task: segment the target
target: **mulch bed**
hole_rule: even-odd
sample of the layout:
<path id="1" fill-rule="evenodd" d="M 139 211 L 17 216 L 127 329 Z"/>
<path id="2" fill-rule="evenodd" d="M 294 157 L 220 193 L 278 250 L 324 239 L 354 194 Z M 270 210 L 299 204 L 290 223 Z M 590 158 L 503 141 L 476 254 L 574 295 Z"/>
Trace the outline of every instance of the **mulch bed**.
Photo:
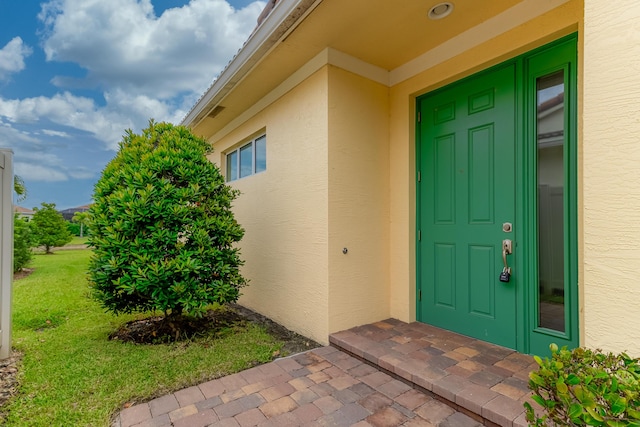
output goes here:
<path id="1" fill-rule="evenodd" d="M 321 346 L 318 343 L 287 329 L 281 325 L 251 310 L 236 304 L 229 304 L 220 310 L 210 310 L 200 318 L 182 316 L 170 319 L 158 316 L 132 321 L 125 324 L 109 336 L 110 339 L 141 344 L 154 344 L 188 340 L 207 334 L 225 335 L 249 322 L 263 326 L 273 337 L 285 343 L 281 353 L 286 354 L 292 354 Z"/>
<path id="2" fill-rule="evenodd" d="M 26 277 L 30 275 L 34 270 L 35 269 L 29 268 L 24 268 L 14 273 L 13 276 L 13 280 L 15 281 Z"/>
<path id="3" fill-rule="evenodd" d="M 18 366 L 22 356 L 20 353 L 15 352 L 8 358 L 0 360 L 0 407 L 17 392 L 18 384 L 17 380 Z"/>

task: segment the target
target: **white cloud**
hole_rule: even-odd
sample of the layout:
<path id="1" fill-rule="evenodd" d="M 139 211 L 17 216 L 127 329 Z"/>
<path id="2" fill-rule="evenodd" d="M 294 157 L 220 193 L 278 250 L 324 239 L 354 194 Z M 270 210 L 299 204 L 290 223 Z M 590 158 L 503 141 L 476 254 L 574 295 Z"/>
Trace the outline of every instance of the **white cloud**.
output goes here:
<path id="1" fill-rule="evenodd" d="M 118 88 L 134 94 L 167 99 L 186 92 L 202 92 L 229 61 L 255 27 L 257 17 L 265 4 L 265 1 L 257 1 L 240 10 L 234 10 L 225 0 L 192 0 L 184 7 L 168 9 L 159 17 L 155 15 L 150 0 L 53 0 L 44 4 L 39 17 L 45 25 L 44 49 L 48 60 L 75 62 L 88 71 L 87 81 L 81 83 L 59 75 L 53 82 L 62 85 L 84 84 L 89 83 L 102 88 Z"/>
<path id="2" fill-rule="evenodd" d="M 41 181 L 48 181 L 55 182 L 66 181 L 70 178 L 83 179 L 93 178 L 97 176 L 98 171 L 91 171 L 87 167 L 71 164 L 69 160 L 64 160 L 61 156 L 69 157 L 66 145 L 57 144 L 42 138 L 42 133 L 67 135 L 63 132 L 50 130 L 32 132 L 20 130 L 10 124 L 0 120 L 0 139 L 2 146 L 14 150 L 14 172 L 28 182 Z"/>
<path id="3" fill-rule="evenodd" d="M 0 128 L 0 140 L 9 136 L 14 142 L 8 146 L 14 150 L 14 172 L 28 182 L 42 181 L 49 182 L 55 182 L 66 181 L 70 179 L 88 179 L 95 178 L 99 172 L 98 170 L 91 170 L 87 167 L 74 165 L 63 159 L 59 154 L 65 154 L 64 151 L 60 151 L 58 147 L 49 143 L 44 143 L 40 140 L 26 133 L 4 126 Z M 10 133 L 15 134 L 10 137 Z"/>
<path id="4" fill-rule="evenodd" d="M 72 170 L 68 171 L 68 173 L 71 178 L 78 179 L 88 179 L 96 177 L 96 173 L 86 168 L 82 167 L 79 167 Z"/>
<path id="5" fill-rule="evenodd" d="M 61 169 L 64 169 L 64 162 L 55 154 L 49 151 L 55 151 L 55 148 L 49 144 L 43 144 L 40 139 L 27 132 L 21 131 L 10 126 L 9 124 L 0 122 L 0 139 L 7 148 L 11 148 L 14 153 L 14 172 L 27 181 L 64 181 L 68 179 L 67 174 Z"/>
<path id="6" fill-rule="evenodd" d="M 42 133 L 49 136 L 54 136 L 64 138 L 69 138 L 70 136 L 68 133 L 64 132 L 46 129 L 44 129 L 43 128 Z"/>
<path id="7" fill-rule="evenodd" d="M 64 181 L 68 180 L 68 176 L 60 171 L 46 166 L 21 162 L 15 162 L 14 167 L 15 173 L 24 179 L 32 181 L 44 181 L 51 182 Z"/>
<path id="8" fill-rule="evenodd" d="M 66 92 L 52 97 L 38 97 L 21 99 L 7 100 L 0 98 L 0 119 L 3 115 L 8 121 L 15 123 L 33 123 L 42 119 L 46 119 L 54 123 L 74 128 L 92 133 L 97 138 L 105 142 L 110 148 L 115 149 L 118 141 L 126 128 L 133 128 L 135 124 L 127 114 L 127 110 L 119 111 L 117 106 L 98 107 L 91 98 L 81 97 Z"/>
<path id="9" fill-rule="evenodd" d="M 57 124 L 77 129 L 91 133 L 95 138 L 104 142 L 109 149 L 116 150 L 118 145 L 126 129 L 138 130 L 146 127 L 149 119 L 153 118 L 157 121 L 166 121 L 178 123 L 186 113 L 185 109 L 173 106 L 170 101 L 163 101 L 144 95 L 133 95 L 117 88 L 116 90 L 104 93 L 107 106 L 99 106 L 90 98 L 75 96 L 68 91 L 51 97 L 39 97 L 7 100 L 0 97 L 0 120 L 6 120 L 13 123 L 34 123 L 45 119 Z M 44 134 L 52 136 L 69 136 L 65 132 L 42 130 Z"/>
<path id="10" fill-rule="evenodd" d="M 233 55 L 255 26 L 255 20 L 265 3 L 257 1 L 240 10 L 235 10 L 224 0 L 192 0 L 181 8 L 167 9 L 159 18 L 155 15 L 150 0 L 52 0 L 43 4 L 39 17 L 45 25 L 43 45 L 48 60 L 73 62 L 88 70 L 88 76 L 81 85 L 88 83 L 100 85 L 106 105 L 98 105 L 92 98 L 77 96 L 67 91 L 48 97 L 36 97 L 21 99 L 0 99 L 0 117 L 14 123 L 34 123 L 45 120 L 91 133 L 114 151 L 126 128 L 138 131 L 145 126 L 150 118 L 178 123 L 216 75 Z M 78 79 L 60 76 L 54 81 L 67 83 Z"/>
<path id="11" fill-rule="evenodd" d="M 27 150 L 39 150 L 38 145 L 39 147 L 40 141 L 35 137 L 27 132 L 22 131 L 13 127 L 10 123 L 6 123 L 2 121 L 2 116 L 0 116 L 0 140 L 3 148 L 11 148 L 15 151 L 24 147 L 28 147 Z"/>
<path id="12" fill-rule="evenodd" d="M 0 50 L 0 80 L 5 79 L 9 74 L 21 71 L 25 68 L 25 58 L 31 54 L 32 50 L 29 46 L 25 45 L 20 37 L 15 37 L 2 48 Z"/>
<path id="13" fill-rule="evenodd" d="M 126 129 L 138 131 L 146 126 L 149 119 L 178 123 L 242 45 L 253 29 L 265 2 L 257 0 L 240 10 L 235 10 L 224 0 L 191 0 L 185 6 L 166 10 L 156 17 L 151 0 L 49 0 L 42 4 L 39 18 L 45 27 L 41 33 L 41 45 L 48 61 L 75 63 L 87 72 L 85 77 L 67 75 L 55 76 L 50 82 L 65 89 L 56 95 L 13 99 L 0 98 L 0 141 L 15 150 L 15 171 L 27 181 L 61 181 L 96 178 L 100 171 L 100 164 L 93 161 L 94 157 L 105 158 L 105 152 L 96 147 L 101 141 L 108 150 L 116 151 Z M 16 37 L 0 51 L 0 77 L 24 69 L 24 59 L 32 50 Z M 72 92 L 77 88 L 84 88 L 83 97 Z"/>

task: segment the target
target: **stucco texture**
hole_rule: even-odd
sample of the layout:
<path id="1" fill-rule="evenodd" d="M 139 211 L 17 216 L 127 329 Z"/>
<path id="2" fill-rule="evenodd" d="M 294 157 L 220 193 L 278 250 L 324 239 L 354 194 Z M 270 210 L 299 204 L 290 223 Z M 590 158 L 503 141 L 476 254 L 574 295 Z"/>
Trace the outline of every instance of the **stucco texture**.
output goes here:
<path id="1" fill-rule="evenodd" d="M 327 69 L 322 69 L 214 144 L 215 153 L 211 160 L 218 164 L 224 164 L 224 152 L 242 145 L 250 137 L 265 132 L 267 137 L 267 167 L 266 171 L 231 182 L 242 194 L 234 203 L 236 218 L 246 231 L 240 246 L 243 259 L 248 260 L 241 271 L 250 282 L 239 302 L 302 334 L 319 342 L 326 343 L 328 338 L 328 298 L 327 275 L 328 268 L 327 131 Z"/>
<path id="2" fill-rule="evenodd" d="M 388 139 L 389 134 L 388 87 L 332 66 L 324 66 L 290 91 L 220 140 L 215 142 L 216 155 L 211 160 L 224 165 L 224 153 L 242 144 L 248 136 L 259 135 L 265 128 L 267 137 L 267 171 L 230 183 L 242 192 L 234 207 L 238 220 L 247 230 L 241 245 L 243 257 L 248 260 L 242 271 L 252 281 L 239 302 L 321 343 L 327 343 L 329 333 L 389 317 L 389 256 L 388 252 L 389 212 Z"/>
<path id="3" fill-rule="evenodd" d="M 582 179 L 583 217 L 582 232 L 584 344 L 590 347 L 601 348 L 611 351 L 627 351 L 640 355 L 640 194 L 640 180 L 638 176 L 640 161 L 640 30 L 636 24 L 640 19 L 640 4 L 635 0 L 625 0 L 615 3 L 599 0 L 585 0 L 584 35 L 582 149 Z"/>
<path id="4" fill-rule="evenodd" d="M 329 70 L 329 288 L 329 331 L 334 332 L 364 323 L 370 323 L 389 317 L 389 149 L 388 140 L 389 136 L 388 87 L 330 65 Z"/>

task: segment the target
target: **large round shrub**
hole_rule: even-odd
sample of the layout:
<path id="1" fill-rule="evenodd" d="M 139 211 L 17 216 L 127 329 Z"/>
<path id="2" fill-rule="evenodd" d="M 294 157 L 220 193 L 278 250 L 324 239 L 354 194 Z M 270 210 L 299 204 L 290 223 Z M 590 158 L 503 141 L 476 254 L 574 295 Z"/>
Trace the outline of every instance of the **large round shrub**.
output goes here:
<path id="1" fill-rule="evenodd" d="M 115 313 L 160 310 L 167 314 L 201 314 L 208 304 L 234 302 L 239 298 L 239 289 L 247 283 L 238 270 L 242 263 L 235 245 L 245 232 L 234 218 L 230 205 L 239 192 L 226 185 L 218 167 L 205 158 L 211 151 L 210 145 L 204 140 L 195 136 L 185 127 L 152 122 L 140 135 L 128 131 L 119 145 L 119 152 L 107 166 L 95 187 L 93 204 L 90 208 L 92 233 L 89 240 L 93 253 L 90 263 L 90 281 L 93 295 L 108 310 Z"/>

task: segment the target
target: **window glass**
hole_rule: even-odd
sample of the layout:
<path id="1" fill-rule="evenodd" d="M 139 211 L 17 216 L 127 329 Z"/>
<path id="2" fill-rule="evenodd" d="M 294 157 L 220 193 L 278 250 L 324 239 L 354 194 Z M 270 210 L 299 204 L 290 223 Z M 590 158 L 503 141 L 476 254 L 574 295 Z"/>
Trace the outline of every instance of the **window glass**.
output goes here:
<path id="1" fill-rule="evenodd" d="M 257 173 L 266 170 L 266 136 L 263 136 L 255 140 L 255 172 Z"/>
<path id="2" fill-rule="evenodd" d="M 227 173 L 227 181 L 231 181 L 238 178 L 238 165 L 237 161 L 238 153 L 239 152 L 235 151 L 228 154 L 226 159 Z"/>
<path id="3" fill-rule="evenodd" d="M 564 168 L 565 112 L 564 97 L 565 91 L 564 74 L 562 70 L 537 79 L 537 121 L 538 233 L 539 319 L 538 326 L 562 332 L 565 328 L 564 232 Z"/>
<path id="4" fill-rule="evenodd" d="M 253 173 L 253 160 L 252 145 L 251 143 L 244 146 L 239 150 L 240 160 L 240 178 L 248 176 Z"/>
<path id="5" fill-rule="evenodd" d="M 256 173 L 261 172 L 266 170 L 266 135 L 263 135 L 251 141 L 243 146 L 228 153 L 226 157 L 227 181 L 231 181 L 237 179 L 249 176 Z"/>

